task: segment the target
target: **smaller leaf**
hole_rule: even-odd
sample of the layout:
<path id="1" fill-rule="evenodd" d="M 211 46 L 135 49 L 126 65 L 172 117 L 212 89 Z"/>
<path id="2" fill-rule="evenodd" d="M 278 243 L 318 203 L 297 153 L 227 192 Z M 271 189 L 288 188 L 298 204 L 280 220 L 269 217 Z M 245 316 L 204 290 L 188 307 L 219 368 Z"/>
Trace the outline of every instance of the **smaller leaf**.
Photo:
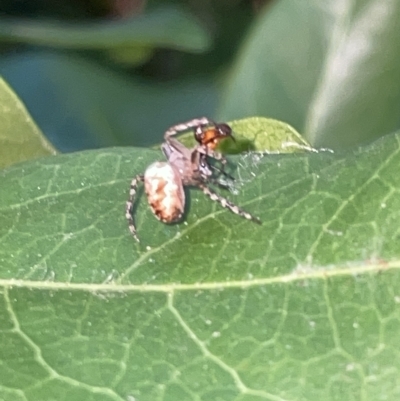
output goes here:
<path id="1" fill-rule="evenodd" d="M 42 156 L 52 155 L 57 152 L 44 137 L 21 102 L 4 80 L 0 77 L 0 167 L 4 167 L 14 163 L 31 159 Z"/>
<path id="2" fill-rule="evenodd" d="M 311 149 L 309 143 L 292 127 L 287 123 L 273 119 L 258 117 L 246 118 L 248 119 L 235 120 L 230 124 L 235 134 L 235 138 L 239 145 L 242 143 L 252 143 L 255 147 L 246 150 L 266 151 L 276 153 L 293 153 Z M 231 149 L 232 142 L 224 141 L 221 146 L 225 149 L 226 144 L 231 146 L 227 149 Z M 227 152 L 230 153 L 239 153 L 237 152 Z"/>
<path id="3" fill-rule="evenodd" d="M 223 153 L 232 154 L 236 154 L 252 150 L 261 151 L 266 151 L 272 153 L 293 153 L 306 150 L 314 150 L 308 143 L 294 128 L 287 124 L 277 120 L 260 117 L 252 117 L 246 119 L 236 120 L 229 122 L 234 134 L 235 141 L 227 139 L 221 142 L 219 148 Z M 182 135 L 180 139 L 186 146 L 191 147 L 195 145 L 195 140 L 191 131 Z"/>

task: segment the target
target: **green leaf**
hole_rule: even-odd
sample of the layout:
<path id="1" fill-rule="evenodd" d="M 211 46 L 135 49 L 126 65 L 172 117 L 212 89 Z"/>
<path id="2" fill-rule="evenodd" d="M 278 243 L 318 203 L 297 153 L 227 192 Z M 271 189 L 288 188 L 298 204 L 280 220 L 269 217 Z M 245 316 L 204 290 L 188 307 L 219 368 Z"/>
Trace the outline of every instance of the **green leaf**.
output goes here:
<path id="1" fill-rule="evenodd" d="M 252 117 L 250 118 L 233 121 L 229 123 L 233 131 L 234 141 L 228 139 L 223 141 L 219 145 L 219 149 L 224 153 L 231 154 L 235 154 L 252 150 L 273 152 L 276 153 L 289 153 L 310 150 L 314 151 L 303 137 L 298 133 L 289 125 L 283 122 L 271 119 L 267 119 L 262 117 Z M 178 139 L 188 147 L 192 147 L 197 144 L 191 131 L 180 136 Z"/>
<path id="2" fill-rule="evenodd" d="M 52 147 L 42 135 L 22 103 L 1 77 L 0 80 L 0 106 L 1 110 L 0 115 L 0 168 L 10 165 L 14 163 L 48 155 L 52 155 L 56 153 L 55 149 Z"/>
<path id="3" fill-rule="evenodd" d="M 169 48 L 195 52 L 206 50 L 210 44 L 210 36 L 191 15 L 177 8 L 170 7 L 165 9 L 154 10 L 133 18 L 117 21 L 74 23 L 68 23 L 32 20 L 22 20 L 2 19 L 0 26 L 0 40 L 11 42 L 19 42 L 37 45 L 67 48 L 72 49 L 112 50 L 123 49 L 131 49 L 137 46 L 141 49 L 144 46 Z"/>
<path id="4" fill-rule="evenodd" d="M 400 197 L 400 134 L 385 137 L 372 145 L 347 154 L 315 153 L 259 155 L 246 166 L 244 156 L 231 157 L 238 165 L 238 173 L 247 169 L 254 173 L 251 180 L 240 182 L 240 194 L 228 197 L 263 220 L 261 227 L 228 212 L 196 190 L 190 191 L 189 208 L 185 223 L 169 226 L 156 221 L 142 197 L 135 214 L 141 241 L 138 245 L 128 232 L 124 211 L 130 179 L 160 157 L 160 152 L 131 148 L 100 150 L 51 157 L 11 167 L 0 172 L 0 205 L 0 399 L 52 401 L 61 397 L 66 401 L 179 400 L 243 401 L 272 400 L 311 401 L 399 399 L 400 293 L 399 257 Z"/>
<path id="5" fill-rule="evenodd" d="M 271 8 L 267 8 L 248 37 L 234 67 L 219 115 L 219 119 L 226 120 L 254 115 L 266 116 L 288 122 L 316 147 L 347 148 L 394 131 L 399 128 L 400 90 L 400 48 L 398 44 L 400 36 L 400 2 L 391 0 L 327 0 L 322 6 L 320 1 L 280 0 Z"/>
<path id="6" fill-rule="evenodd" d="M 253 144 L 252 150 L 265 151 L 279 153 L 289 153 L 307 150 L 311 150 L 310 145 L 289 125 L 280 121 L 258 117 L 253 117 L 247 119 L 237 120 L 230 123 L 235 135 L 239 147 L 244 148 L 243 143 L 249 142 Z M 222 144 L 223 149 L 229 150 L 228 146 L 232 146 L 232 142 L 224 141 Z"/>

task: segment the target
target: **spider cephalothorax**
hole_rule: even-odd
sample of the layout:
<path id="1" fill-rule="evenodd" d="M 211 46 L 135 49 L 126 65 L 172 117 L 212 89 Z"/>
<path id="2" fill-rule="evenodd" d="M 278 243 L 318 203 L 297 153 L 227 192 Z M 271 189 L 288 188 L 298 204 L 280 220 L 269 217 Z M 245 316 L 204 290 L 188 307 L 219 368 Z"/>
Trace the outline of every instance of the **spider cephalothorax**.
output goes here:
<path id="1" fill-rule="evenodd" d="M 240 208 L 228 200 L 220 196 L 208 187 L 208 183 L 217 183 L 216 174 L 222 174 L 231 178 L 224 170 L 226 160 L 220 153 L 215 151 L 216 145 L 223 139 L 227 137 L 233 138 L 230 126 L 224 123 L 215 123 L 204 117 L 198 119 L 194 119 L 184 123 L 175 125 L 167 130 L 164 135 L 164 142 L 161 147 L 164 154 L 167 158 L 167 162 L 156 162 L 150 165 L 143 174 L 139 174 L 132 180 L 130 188 L 129 199 L 126 204 L 126 217 L 128 221 L 130 231 L 136 240 L 139 241 L 132 215 L 133 204 L 139 182 L 143 182 L 148 201 L 154 215 L 161 221 L 165 223 L 173 223 L 179 221 L 183 216 L 185 204 L 184 186 L 193 186 L 201 189 L 211 200 L 216 201 L 223 207 L 240 216 L 260 224 L 260 220 Z M 176 139 L 175 135 L 193 128 L 195 137 L 198 143 L 194 148 L 189 149 Z M 215 166 L 211 161 L 219 161 L 222 165 L 222 169 Z"/>

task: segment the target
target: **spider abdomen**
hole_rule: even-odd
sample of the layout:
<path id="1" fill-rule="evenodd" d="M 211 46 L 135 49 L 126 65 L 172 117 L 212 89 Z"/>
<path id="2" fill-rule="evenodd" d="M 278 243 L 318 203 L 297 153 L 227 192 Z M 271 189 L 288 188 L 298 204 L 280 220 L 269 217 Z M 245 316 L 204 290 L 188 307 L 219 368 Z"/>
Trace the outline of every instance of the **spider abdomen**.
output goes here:
<path id="1" fill-rule="evenodd" d="M 178 171 L 170 164 L 166 162 L 155 162 L 146 169 L 144 176 L 144 184 L 148 202 L 154 215 L 161 221 L 165 223 L 171 223 L 179 221 L 184 213 L 185 197 L 182 181 Z"/>

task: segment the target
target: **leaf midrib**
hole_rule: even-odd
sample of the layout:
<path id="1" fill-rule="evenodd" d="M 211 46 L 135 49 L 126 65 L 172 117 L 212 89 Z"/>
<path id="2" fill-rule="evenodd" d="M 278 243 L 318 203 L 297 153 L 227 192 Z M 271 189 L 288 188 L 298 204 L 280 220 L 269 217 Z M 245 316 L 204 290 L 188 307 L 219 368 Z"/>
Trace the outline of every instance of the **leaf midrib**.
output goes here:
<path id="1" fill-rule="evenodd" d="M 338 268 L 331 265 L 323 267 L 299 266 L 294 269 L 291 273 L 274 277 L 249 279 L 250 280 L 237 280 L 222 282 L 182 283 L 154 284 L 117 284 L 113 282 L 107 283 L 70 283 L 51 281 L 38 281 L 18 279 L 0 279 L 0 288 L 20 288 L 50 290 L 85 291 L 96 293 L 143 292 L 157 292 L 170 293 L 178 291 L 218 290 L 225 289 L 238 288 L 243 289 L 251 287 L 264 286 L 276 284 L 283 284 L 307 280 L 323 280 L 334 277 L 349 276 L 353 277 L 357 275 L 376 273 L 392 270 L 400 269 L 400 260 L 385 261 L 383 260 L 370 260 L 372 261 L 354 262 L 348 263 L 344 266 Z"/>

